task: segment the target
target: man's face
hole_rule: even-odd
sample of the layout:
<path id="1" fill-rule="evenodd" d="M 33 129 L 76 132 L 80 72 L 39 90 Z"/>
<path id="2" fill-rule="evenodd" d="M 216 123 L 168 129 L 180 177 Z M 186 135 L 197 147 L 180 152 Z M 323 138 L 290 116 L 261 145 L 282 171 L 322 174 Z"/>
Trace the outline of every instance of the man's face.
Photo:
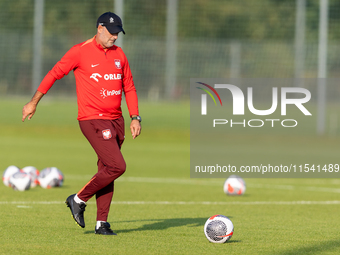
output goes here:
<path id="1" fill-rule="evenodd" d="M 118 33 L 112 34 L 108 31 L 106 27 L 99 25 L 97 31 L 97 42 L 105 49 L 109 48 L 113 46 L 118 37 Z"/>

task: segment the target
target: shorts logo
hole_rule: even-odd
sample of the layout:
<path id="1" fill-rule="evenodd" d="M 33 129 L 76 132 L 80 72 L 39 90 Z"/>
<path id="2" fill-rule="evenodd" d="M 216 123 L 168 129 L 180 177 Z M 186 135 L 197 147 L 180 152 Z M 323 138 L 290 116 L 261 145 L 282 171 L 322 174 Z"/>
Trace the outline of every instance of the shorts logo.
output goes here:
<path id="1" fill-rule="evenodd" d="M 119 59 L 115 59 L 114 62 L 115 60 L 115 65 L 117 69 L 121 69 L 121 64 Z"/>
<path id="2" fill-rule="evenodd" d="M 106 130 L 102 130 L 102 134 L 104 139 L 107 140 L 111 138 L 112 136 L 110 129 L 104 129 Z"/>

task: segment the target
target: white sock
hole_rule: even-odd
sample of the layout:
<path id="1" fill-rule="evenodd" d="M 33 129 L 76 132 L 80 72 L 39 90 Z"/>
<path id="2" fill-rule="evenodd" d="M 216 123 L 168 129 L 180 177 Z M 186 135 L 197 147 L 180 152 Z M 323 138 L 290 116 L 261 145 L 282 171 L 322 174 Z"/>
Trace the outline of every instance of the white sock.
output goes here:
<path id="1" fill-rule="evenodd" d="M 96 229 L 98 229 L 101 225 L 102 222 L 106 222 L 104 221 L 97 221 L 96 225 Z"/>
<path id="2" fill-rule="evenodd" d="M 78 197 L 77 194 L 76 194 L 74 198 L 74 201 L 79 204 L 80 203 L 86 203 Z"/>

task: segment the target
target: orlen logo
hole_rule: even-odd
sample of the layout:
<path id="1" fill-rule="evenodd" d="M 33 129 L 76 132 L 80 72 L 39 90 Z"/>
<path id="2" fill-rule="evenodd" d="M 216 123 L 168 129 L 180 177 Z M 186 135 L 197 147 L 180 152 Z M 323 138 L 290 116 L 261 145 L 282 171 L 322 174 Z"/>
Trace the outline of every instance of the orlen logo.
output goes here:
<path id="1" fill-rule="evenodd" d="M 310 91 L 304 88 L 290 87 L 281 87 L 281 115 L 283 116 L 287 114 L 286 108 L 288 104 L 294 105 L 305 115 L 313 115 L 302 105 L 307 102 L 311 99 L 311 95 Z M 245 97 L 241 89 L 234 85 L 228 84 L 215 84 L 214 88 L 204 83 L 196 82 L 207 87 L 212 91 L 213 91 L 219 100 L 222 107 L 222 101 L 219 95 L 215 89 L 226 89 L 230 91 L 233 99 L 233 115 L 245 115 Z M 273 86 L 272 90 L 272 105 L 269 109 L 265 110 L 259 110 L 254 108 L 253 101 L 253 88 L 248 86 L 247 91 L 247 103 L 249 111 L 255 115 L 263 116 L 271 114 L 275 112 L 278 106 L 278 88 Z M 246 124 L 246 119 L 242 122 L 234 122 L 234 124 L 232 120 L 229 121 L 225 119 L 214 119 L 213 126 L 215 127 L 216 124 L 226 124 L 230 122 L 231 126 L 237 124 L 242 124 L 245 128 Z M 201 98 L 201 115 L 207 115 L 207 95 L 202 93 Z M 264 120 L 256 119 L 252 119 L 247 122 L 249 127 L 262 127 L 264 124 Z M 292 119 L 281 121 L 283 127 L 294 127 L 297 125 L 297 121 Z M 288 93 L 299 93 L 305 96 L 302 98 L 287 98 Z M 208 90 L 198 87 L 196 87 L 206 92 L 206 93 L 210 95 L 216 105 L 217 105 L 215 100 L 212 94 Z M 270 121 L 273 127 L 275 121 L 280 121 L 280 119 L 266 119 L 265 121 Z M 284 124 L 284 122 L 293 122 L 296 124 L 288 126 Z M 251 125 L 255 122 L 259 123 L 259 125 Z"/>
<path id="2" fill-rule="evenodd" d="M 121 94 L 121 90 L 109 90 L 102 88 L 100 92 L 101 97 L 104 99 L 107 97 L 112 96 L 122 95 Z"/>
<path id="3" fill-rule="evenodd" d="M 104 74 L 104 76 L 103 76 L 98 73 L 94 73 L 89 77 L 95 80 L 97 82 L 99 82 L 99 78 L 104 78 L 104 80 L 121 80 L 121 74 L 117 73 L 119 74 Z"/>
<path id="4" fill-rule="evenodd" d="M 102 78 L 102 76 L 101 75 L 97 73 L 94 73 L 89 77 L 95 80 L 97 83 L 99 81 L 98 78 Z"/>

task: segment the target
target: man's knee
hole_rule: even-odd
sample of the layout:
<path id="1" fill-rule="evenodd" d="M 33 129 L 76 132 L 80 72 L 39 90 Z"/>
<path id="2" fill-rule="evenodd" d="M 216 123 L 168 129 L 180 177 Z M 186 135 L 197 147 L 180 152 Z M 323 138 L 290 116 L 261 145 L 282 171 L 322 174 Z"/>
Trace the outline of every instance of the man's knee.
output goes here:
<path id="1" fill-rule="evenodd" d="M 126 162 L 124 161 L 120 164 L 120 169 L 119 167 L 120 170 L 121 175 L 120 173 L 121 176 L 126 170 Z"/>
<path id="2" fill-rule="evenodd" d="M 126 169 L 126 162 L 123 160 L 119 162 L 116 162 L 113 164 L 109 166 L 107 166 L 108 171 L 112 174 L 110 175 L 114 175 L 118 177 L 124 173 Z"/>

